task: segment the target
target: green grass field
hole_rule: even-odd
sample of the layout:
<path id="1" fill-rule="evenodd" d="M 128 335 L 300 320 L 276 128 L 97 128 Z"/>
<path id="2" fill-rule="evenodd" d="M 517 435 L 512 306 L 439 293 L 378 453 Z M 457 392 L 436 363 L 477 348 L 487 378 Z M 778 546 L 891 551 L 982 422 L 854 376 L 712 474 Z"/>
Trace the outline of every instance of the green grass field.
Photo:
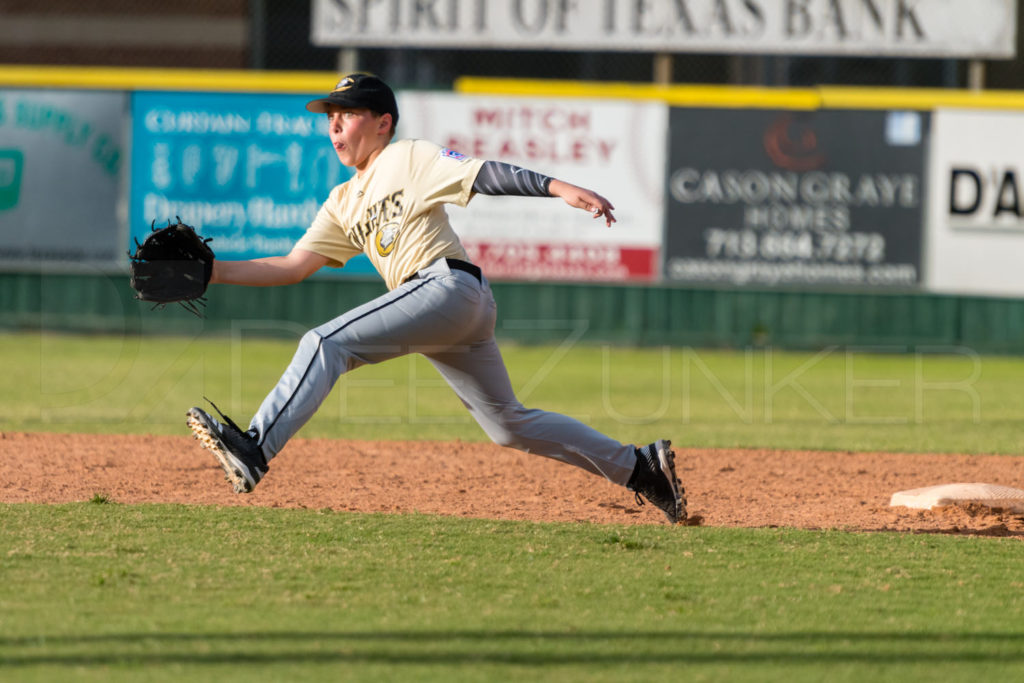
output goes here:
<path id="1" fill-rule="evenodd" d="M 686 349 L 623 349 L 583 345 L 572 347 L 510 347 L 503 349 L 516 392 L 525 404 L 574 415 L 624 442 L 644 442 L 667 436 L 685 445 L 1018 454 L 1024 447 L 1019 427 L 1024 411 L 1024 358 L 982 357 L 964 350 L 943 354 L 883 354 L 874 349 L 836 348 L 814 353 L 794 353 L 768 349 L 733 352 Z M 247 420 L 284 370 L 295 348 L 295 341 L 223 337 L 171 338 L 40 335 L 34 334 L 0 335 L 0 353 L 6 365 L 0 395 L 0 430 L 184 434 L 183 412 L 208 396 L 229 414 Z M 427 361 L 418 356 L 409 356 L 344 375 L 322 408 L 301 433 L 302 437 L 482 440 L 486 438 Z"/>
<path id="2" fill-rule="evenodd" d="M 93 501 L 57 506 L 0 504 L 0 680 L 319 680 L 824 681 L 967 681 L 1024 679 L 1024 580 L 1020 571 L 1021 539 L 752 529 L 499 522 L 414 515 L 359 515 L 329 511 L 113 504 L 98 496 Z M 574 414 L 627 442 L 665 435 L 687 445 L 1017 453 L 1024 359 L 978 357 L 962 349 L 943 355 L 891 355 L 858 348 L 813 353 L 526 347 L 505 349 L 514 384 L 527 404 Z M 52 336 L 36 334 L 0 335 L 5 368 L 0 399 L 0 430 L 183 434 L 183 411 L 207 394 L 229 412 L 247 417 L 289 360 L 295 343 L 252 339 Z M 427 363 L 413 357 L 346 376 L 303 435 L 336 438 L 482 439 Z"/>

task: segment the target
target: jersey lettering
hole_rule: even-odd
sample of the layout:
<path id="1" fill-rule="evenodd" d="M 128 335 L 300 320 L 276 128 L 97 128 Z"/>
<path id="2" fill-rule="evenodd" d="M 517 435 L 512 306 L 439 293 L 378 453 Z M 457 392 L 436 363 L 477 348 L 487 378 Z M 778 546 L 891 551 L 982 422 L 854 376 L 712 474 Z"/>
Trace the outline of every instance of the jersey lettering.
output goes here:
<path id="1" fill-rule="evenodd" d="M 363 249 L 366 242 L 370 235 L 385 225 L 392 225 L 392 232 L 396 232 L 404 209 L 402 201 L 404 190 L 399 190 L 368 206 L 364 214 L 364 219 L 354 226 L 350 234 L 350 239 L 358 248 Z"/>
<path id="2" fill-rule="evenodd" d="M 310 227 L 297 245 L 328 257 L 330 266 L 342 266 L 358 254 L 365 254 L 384 280 L 389 289 L 398 288 L 407 277 L 442 257 L 465 260 L 469 258 L 442 207 L 448 204 L 465 207 L 473 196 L 472 183 L 483 164 L 482 160 L 451 153 L 445 155 L 441 146 L 422 140 L 398 140 L 388 145 L 363 175 L 349 180 L 333 190 Z"/>

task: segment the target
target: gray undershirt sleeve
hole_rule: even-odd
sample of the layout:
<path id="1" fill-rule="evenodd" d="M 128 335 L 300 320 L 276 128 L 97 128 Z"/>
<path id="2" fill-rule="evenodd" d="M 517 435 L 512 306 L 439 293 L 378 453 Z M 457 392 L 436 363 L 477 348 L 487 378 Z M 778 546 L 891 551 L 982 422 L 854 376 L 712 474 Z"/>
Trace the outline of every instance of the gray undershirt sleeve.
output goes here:
<path id="1" fill-rule="evenodd" d="M 473 191 L 480 194 L 489 195 L 532 196 L 545 197 L 550 196 L 548 189 L 553 178 L 526 169 L 503 162 L 489 160 L 484 162 L 473 184 Z"/>

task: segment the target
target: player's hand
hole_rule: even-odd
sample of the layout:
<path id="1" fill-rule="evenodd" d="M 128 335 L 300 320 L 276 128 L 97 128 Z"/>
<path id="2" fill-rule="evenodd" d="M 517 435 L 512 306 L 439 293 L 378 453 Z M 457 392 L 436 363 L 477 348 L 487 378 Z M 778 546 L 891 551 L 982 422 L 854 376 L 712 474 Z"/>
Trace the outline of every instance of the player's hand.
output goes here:
<path id="1" fill-rule="evenodd" d="M 614 206 L 605 198 L 589 190 L 559 180 L 553 179 L 549 186 L 549 193 L 553 196 L 561 197 L 568 205 L 588 211 L 594 218 L 604 218 L 607 226 L 611 226 L 616 220 L 612 212 Z"/>

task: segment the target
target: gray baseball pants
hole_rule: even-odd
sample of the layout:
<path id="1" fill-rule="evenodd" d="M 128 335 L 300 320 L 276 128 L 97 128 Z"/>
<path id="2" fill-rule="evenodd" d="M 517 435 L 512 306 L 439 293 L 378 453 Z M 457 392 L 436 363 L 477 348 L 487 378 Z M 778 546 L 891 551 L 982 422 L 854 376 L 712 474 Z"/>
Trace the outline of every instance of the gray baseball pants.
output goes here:
<path id="1" fill-rule="evenodd" d="M 320 407 L 341 374 L 365 364 L 377 363 L 410 353 L 421 353 L 436 367 L 489 437 L 497 444 L 556 459 L 625 485 L 632 473 L 636 460 L 633 446 L 623 444 L 568 416 L 524 407 L 515 396 L 494 335 L 496 307 L 489 285 L 468 273 L 451 269 L 443 258 L 419 272 L 419 277 L 304 334 L 288 369 L 260 406 L 249 427 L 258 432 L 260 446 L 269 462 Z"/>

